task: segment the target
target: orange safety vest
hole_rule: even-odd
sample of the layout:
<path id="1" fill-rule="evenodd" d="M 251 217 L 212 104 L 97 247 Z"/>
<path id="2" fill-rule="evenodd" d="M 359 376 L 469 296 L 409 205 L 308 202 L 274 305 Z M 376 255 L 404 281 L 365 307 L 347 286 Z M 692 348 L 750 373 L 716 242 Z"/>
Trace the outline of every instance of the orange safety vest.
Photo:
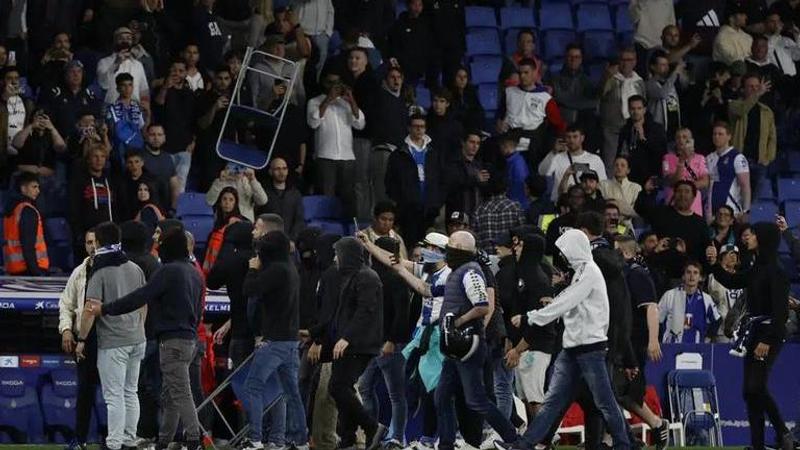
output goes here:
<path id="1" fill-rule="evenodd" d="M 223 243 L 225 229 L 231 224 L 240 221 L 241 219 L 237 217 L 232 217 L 227 224 L 215 230 L 213 230 L 209 236 L 207 247 L 203 262 L 202 269 L 204 275 L 207 275 L 210 271 L 217 259 Z"/>
<path id="2" fill-rule="evenodd" d="M 36 213 L 37 219 L 37 233 L 35 249 L 38 268 L 46 272 L 50 266 L 44 234 L 43 225 L 40 213 L 33 204 L 27 201 L 23 201 L 16 206 L 10 215 L 4 217 L 4 238 L 5 242 L 3 250 L 6 272 L 11 275 L 18 275 L 26 273 L 28 269 L 24 258 L 19 226 L 23 209 L 27 207 L 33 208 Z"/>

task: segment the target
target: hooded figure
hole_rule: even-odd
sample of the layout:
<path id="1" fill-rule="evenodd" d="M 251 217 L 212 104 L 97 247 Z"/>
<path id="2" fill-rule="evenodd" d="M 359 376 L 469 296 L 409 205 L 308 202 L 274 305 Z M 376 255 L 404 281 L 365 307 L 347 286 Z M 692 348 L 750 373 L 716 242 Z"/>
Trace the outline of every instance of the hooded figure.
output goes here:
<path id="1" fill-rule="evenodd" d="M 533 234 L 525 234 L 520 237 L 524 245 L 517 263 L 518 288 L 521 313 L 537 310 L 545 306 L 540 300 L 544 297 L 551 297 L 553 293 L 550 277 L 544 272 L 542 265 L 546 244 L 545 239 L 539 235 Z M 529 349 L 551 354 L 555 352 L 556 336 L 555 325 L 551 323 L 544 326 L 523 324 L 521 331 L 523 337 L 530 345 Z"/>
<path id="2" fill-rule="evenodd" d="M 317 261 L 317 254 L 315 250 L 317 241 L 322 234 L 322 229 L 315 227 L 304 228 L 298 235 L 296 241 L 296 246 L 299 257 L 299 261 L 297 265 L 300 278 L 300 330 L 307 330 L 315 324 L 317 311 L 316 292 L 322 271 L 319 268 Z"/>
<path id="3" fill-rule="evenodd" d="M 788 312 L 789 279 L 779 260 L 778 252 L 781 236 L 778 227 L 774 223 L 760 222 L 751 227 L 756 239 L 751 238 L 746 241 L 747 248 L 756 253 L 755 262 L 751 268 L 734 274 L 727 273 L 719 264 L 714 266 L 714 277 L 721 284 L 730 289 L 745 288 L 746 294 L 747 314 L 752 318 L 761 318 L 766 319 L 749 331 L 753 336 L 744 356 L 743 394 L 747 406 L 752 448 L 764 448 L 765 416 L 769 418 L 776 432 L 777 439 L 782 449 L 794 449 L 793 438 L 781 416 L 780 412 L 767 387 L 767 382 L 773 365 L 785 338 Z"/>
<path id="4" fill-rule="evenodd" d="M 143 271 L 147 280 L 160 266 L 158 259 L 149 252 L 152 245 L 152 234 L 148 226 L 142 223 L 131 220 L 124 222 L 120 225 L 121 233 L 121 243 L 123 251 L 127 254 L 128 258 L 139 266 Z"/>

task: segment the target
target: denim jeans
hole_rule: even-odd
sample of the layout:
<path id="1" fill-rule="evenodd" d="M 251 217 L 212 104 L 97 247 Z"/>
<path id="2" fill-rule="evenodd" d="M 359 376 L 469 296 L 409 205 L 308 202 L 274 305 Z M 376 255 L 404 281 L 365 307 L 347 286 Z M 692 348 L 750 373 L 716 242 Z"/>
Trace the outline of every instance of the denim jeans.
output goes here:
<path id="1" fill-rule="evenodd" d="M 574 393 L 581 379 L 587 384 L 595 404 L 602 414 L 613 440 L 613 449 L 630 449 L 630 443 L 622 414 L 614 396 L 606 364 L 606 352 L 602 350 L 573 354 L 566 350 L 562 350 L 557 357 L 547 393 L 541 409 L 529 425 L 524 435 L 518 439 L 517 446 L 521 448 L 532 448 L 547 436 L 550 428 L 559 421 L 574 397 Z"/>
<path id="2" fill-rule="evenodd" d="M 136 439 L 136 433 L 140 413 L 137 393 L 140 365 L 145 353 L 145 342 L 133 345 L 107 349 L 98 349 L 98 370 L 101 382 L 103 396 L 108 410 L 108 433 L 106 439 L 106 446 L 111 449 L 119 449 L 124 445 L 132 445 Z"/>
<path id="3" fill-rule="evenodd" d="M 493 356 L 492 360 L 493 372 L 494 390 L 497 408 L 506 418 L 510 418 L 514 405 L 513 393 L 514 379 L 514 371 L 506 366 L 503 356 Z"/>
<path id="4" fill-rule="evenodd" d="M 319 58 L 316 65 L 315 70 L 315 80 L 319 78 L 325 63 L 327 59 L 330 36 L 324 32 L 323 33 L 317 34 L 310 36 L 311 39 L 314 45 L 319 51 Z"/>
<path id="5" fill-rule="evenodd" d="M 178 180 L 178 193 L 184 193 L 191 165 L 192 158 L 192 154 L 186 151 L 182 152 L 178 152 L 171 155 L 176 171 L 176 176 Z"/>
<path id="6" fill-rule="evenodd" d="M 392 415 L 388 438 L 404 443 L 405 430 L 407 421 L 407 408 L 405 369 L 405 359 L 399 350 L 390 355 L 374 357 L 370 362 L 359 380 L 358 387 L 366 411 L 377 420 L 379 419 L 379 401 L 376 394 L 376 387 L 381 376 L 383 377 L 391 404 Z M 397 348 L 401 349 L 405 346 L 397 343 Z"/>
<path id="7" fill-rule="evenodd" d="M 443 363 L 440 380 L 435 393 L 435 397 L 438 413 L 438 423 L 440 440 L 439 448 L 443 450 L 453 450 L 456 436 L 456 410 L 454 400 L 458 392 L 462 390 L 467 408 L 480 417 L 484 417 L 494 430 L 498 432 L 503 440 L 510 442 L 516 438 L 516 431 L 508 417 L 503 415 L 494 404 L 489 401 L 483 381 L 485 360 L 487 356 L 486 343 L 482 339 L 478 348 L 468 360 L 462 361 L 446 358 Z"/>
<path id="8" fill-rule="evenodd" d="M 250 439 L 255 442 L 261 442 L 263 421 L 264 403 L 263 397 L 266 384 L 272 381 L 271 377 L 277 374 L 277 379 L 281 386 L 286 402 L 286 436 L 290 442 L 296 445 L 305 445 L 308 440 L 304 406 L 301 399 L 297 380 L 299 363 L 297 341 L 270 341 L 256 348 L 248 376 L 245 382 L 244 404 L 250 426 Z"/>

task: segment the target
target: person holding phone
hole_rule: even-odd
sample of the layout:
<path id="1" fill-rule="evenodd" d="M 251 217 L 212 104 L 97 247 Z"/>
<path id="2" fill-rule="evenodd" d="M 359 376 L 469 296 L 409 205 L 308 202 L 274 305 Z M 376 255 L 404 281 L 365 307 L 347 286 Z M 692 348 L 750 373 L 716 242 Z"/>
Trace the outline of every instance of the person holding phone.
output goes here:
<path id="1" fill-rule="evenodd" d="M 665 197 L 669 203 L 673 195 L 672 185 L 678 181 L 683 180 L 692 181 L 699 190 L 709 187 L 710 179 L 705 158 L 699 154 L 695 153 L 695 142 L 691 130 L 687 128 L 679 128 L 675 134 L 675 151 L 665 154 L 662 161 L 661 175 L 666 180 Z M 698 215 L 703 215 L 702 196 L 696 196 L 692 204 L 692 211 Z"/>
<path id="2" fill-rule="evenodd" d="M 566 151 L 555 153 L 551 159 L 548 167 L 543 175 L 552 176 L 557 186 L 564 189 L 553 189 L 551 196 L 551 201 L 556 202 L 561 194 L 567 191 L 570 186 L 580 183 L 580 175 L 591 170 L 596 172 L 599 181 L 607 180 L 607 176 L 604 163 L 598 155 L 585 151 L 583 147 L 585 136 L 584 129 L 577 125 L 569 126 L 564 136 Z"/>

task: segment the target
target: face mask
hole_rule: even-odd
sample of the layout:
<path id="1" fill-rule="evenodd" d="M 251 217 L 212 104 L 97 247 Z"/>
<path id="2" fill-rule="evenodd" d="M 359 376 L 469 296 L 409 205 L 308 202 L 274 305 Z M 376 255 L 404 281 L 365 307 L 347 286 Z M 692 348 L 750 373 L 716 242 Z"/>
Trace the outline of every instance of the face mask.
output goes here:
<path id="1" fill-rule="evenodd" d="M 423 263 L 437 263 L 442 261 L 445 259 L 445 255 L 439 251 L 423 248 L 421 250 L 422 259 Z"/>
<path id="2" fill-rule="evenodd" d="M 446 249 L 446 257 L 445 257 L 447 264 L 450 268 L 454 270 L 461 266 L 470 262 L 474 261 L 476 257 L 475 253 L 464 250 L 458 249 L 453 248 L 448 246 Z"/>

